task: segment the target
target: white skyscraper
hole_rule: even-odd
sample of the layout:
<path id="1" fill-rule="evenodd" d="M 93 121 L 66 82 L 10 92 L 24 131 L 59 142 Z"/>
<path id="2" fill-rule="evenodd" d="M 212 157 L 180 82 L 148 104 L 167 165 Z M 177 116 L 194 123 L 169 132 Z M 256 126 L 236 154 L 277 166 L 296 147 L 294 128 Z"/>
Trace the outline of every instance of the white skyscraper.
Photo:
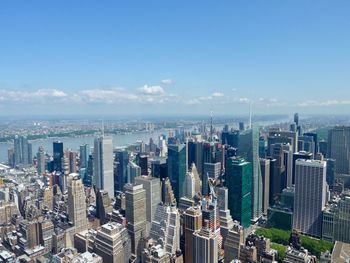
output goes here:
<path id="1" fill-rule="evenodd" d="M 76 233 L 80 232 L 88 228 L 88 223 L 86 209 L 86 198 L 83 184 L 78 174 L 70 174 L 68 180 L 68 209 L 69 217 L 74 225 Z"/>
<path id="2" fill-rule="evenodd" d="M 142 184 L 146 192 L 146 218 L 147 222 L 151 223 L 154 218 L 155 213 L 158 205 L 161 201 L 161 183 L 159 178 L 151 177 L 152 176 L 147 176 L 141 175 L 143 176 L 136 177 L 135 180 L 135 184 L 140 185 L 138 184 Z"/>
<path id="3" fill-rule="evenodd" d="M 186 189 L 185 196 L 192 198 L 195 194 L 195 180 L 194 176 L 192 172 L 187 172 L 186 175 Z"/>
<path id="4" fill-rule="evenodd" d="M 302 233 L 320 238 L 322 231 L 322 211 L 324 210 L 326 201 L 326 161 L 297 159 L 295 167 L 295 192 L 294 205 L 293 224 L 293 228 Z"/>
<path id="5" fill-rule="evenodd" d="M 113 138 L 109 137 L 102 136 L 98 138 L 95 138 L 94 145 L 94 152 L 93 156 L 94 158 L 93 169 L 94 183 L 97 188 L 107 191 L 110 197 L 114 197 L 114 188 L 113 165 L 113 144 L 112 139 Z"/>
<path id="6" fill-rule="evenodd" d="M 213 232 L 206 226 L 204 226 L 201 230 L 194 232 L 193 237 L 193 263 L 207 263 L 218 262 L 219 258 L 218 259 L 219 250 L 218 252 L 219 246 L 220 238 L 217 232 Z"/>
<path id="7" fill-rule="evenodd" d="M 167 205 L 160 203 L 157 208 L 154 219 L 152 222 L 151 230 L 150 234 L 151 238 L 155 240 L 166 252 L 171 254 L 175 254 L 180 247 L 180 215 L 177 208 L 175 206 Z"/>

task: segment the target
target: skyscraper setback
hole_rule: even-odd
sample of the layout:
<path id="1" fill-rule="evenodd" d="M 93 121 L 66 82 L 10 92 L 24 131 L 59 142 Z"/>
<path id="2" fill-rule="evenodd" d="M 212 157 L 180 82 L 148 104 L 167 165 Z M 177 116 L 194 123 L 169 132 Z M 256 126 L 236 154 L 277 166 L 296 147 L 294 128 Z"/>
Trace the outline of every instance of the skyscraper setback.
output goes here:
<path id="1" fill-rule="evenodd" d="M 76 234 L 77 233 L 87 229 L 88 225 L 86 209 L 86 204 L 85 200 L 86 198 L 85 194 L 84 187 L 81 180 L 77 174 L 70 174 L 68 181 L 68 212 L 70 219 L 74 225 Z"/>

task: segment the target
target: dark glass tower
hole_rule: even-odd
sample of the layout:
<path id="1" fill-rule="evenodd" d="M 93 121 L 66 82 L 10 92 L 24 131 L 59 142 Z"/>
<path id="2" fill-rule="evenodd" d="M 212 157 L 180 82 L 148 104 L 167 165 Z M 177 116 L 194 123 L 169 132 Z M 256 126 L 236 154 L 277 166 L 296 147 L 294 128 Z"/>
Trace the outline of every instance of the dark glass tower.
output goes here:
<path id="1" fill-rule="evenodd" d="M 188 167 L 191 167 L 192 163 L 195 163 L 196 166 L 199 174 L 202 178 L 203 170 L 203 143 L 201 142 L 188 141 Z"/>
<path id="2" fill-rule="evenodd" d="M 252 218 L 255 222 L 262 214 L 263 187 L 262 181 L 261 170 L 259 158 L 259 131 L 256 126 L 252 128 L 240 133 L 239 137 L 238 146 L 238 150 L 237 155 L 244 158 L 249 162 L 250 162 L 252 167 L 251 172 L 251 176 L 250 180 L 252 181 L 251 187 L 252 187 L 251 191 L 252 199 Z"/>
<path id="3" fill-rule="evenodd" d="M 168 148 L 168 158 L 167 162 L 168 166 L 168 175 L 170 179 L 176 200 L 180 200 L 180 198 L 184 196 L 186 184 L 185 185 L 186 165 L 186 146 L 183 144 L 179 145 L 169 145 Z"/>
<path id="4" fill-rule="evenodd" d="M 113 176 L 115 176 L 114 180 L 115 184 L 115 192 L 119 191 L 123 191 L 123 188 L 126 183 L 128 183 L 127 178 L 127 166 L 129 162 L 129 157 L 127 151 L 119 151 L 116 153 L 117 165 L 117 173 Z"/>
<path id="5" fill-rule="evenodd" d="M 245 228 L 249 227 L 251 223 L 252 207 L 252 194 L 251 196 L 252 182 L 251 177 L 252 171 L 252 167 L 251 163 L 247 162 L 242 158 L 238 158 L 232 157 L 227 159 L 226 166 L 226 186 L 229 190 L 228 191 L 228 200 L 229 198 L 228 208 L 230 209 L 231 215 L 234 220 L 238 220 L 241 224 Z"/>
<path id="6" fill-rule="evenodd" d="M 63 142 L 58 141 L 54 141 L 56 142 L 53 142 L 53 167 L 54 171 L 58 171 L 62 172 L 62 159 L 64 155 L 63 150 Z"/>

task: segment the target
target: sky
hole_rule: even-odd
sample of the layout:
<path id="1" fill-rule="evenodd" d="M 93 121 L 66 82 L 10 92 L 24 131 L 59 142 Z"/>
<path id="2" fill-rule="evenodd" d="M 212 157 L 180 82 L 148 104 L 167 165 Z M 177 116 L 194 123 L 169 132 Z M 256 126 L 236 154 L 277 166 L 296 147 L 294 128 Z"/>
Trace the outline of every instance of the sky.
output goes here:
<path id="1" fill-rule="evenodd" d="M 152 114 L 194 114 L 209 115 L 212 109 L 214 115 L 231 115 L 248 113 L 250 102 L 255 114 L 307 113 L 348 114 L 350 106 L 350 0 L 328 1 L 324 0 L 214 1 L 183 0 L 173 1 L 156 0 L 138 1 L 38 1 L 1 0 L 0 5 L 0 115 L 75 114 L 133 115 Z"/>

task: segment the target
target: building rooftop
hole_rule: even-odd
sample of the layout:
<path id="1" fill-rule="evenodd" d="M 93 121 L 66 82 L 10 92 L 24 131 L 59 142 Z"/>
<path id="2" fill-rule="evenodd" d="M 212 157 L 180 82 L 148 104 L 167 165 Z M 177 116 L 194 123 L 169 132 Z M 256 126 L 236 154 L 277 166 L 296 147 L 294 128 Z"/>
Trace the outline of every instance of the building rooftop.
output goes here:
<path id="1" fill-rule="evenodd" d="M 332 253 L 331 262 L 334 263 L 345 263 L 350 262 L 350 244 L 337 241 L 336 240 L 335 245 Z"/>

